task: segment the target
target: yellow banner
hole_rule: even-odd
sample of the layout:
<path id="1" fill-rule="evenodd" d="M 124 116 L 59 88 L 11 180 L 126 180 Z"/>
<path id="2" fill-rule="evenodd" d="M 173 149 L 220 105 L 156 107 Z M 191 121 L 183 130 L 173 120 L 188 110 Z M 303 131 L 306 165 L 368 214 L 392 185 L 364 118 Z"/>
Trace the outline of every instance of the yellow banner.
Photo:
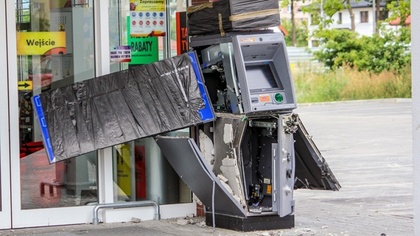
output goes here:
<path id="1" fill-rule="evenodd" d="M 164 11 L 166 6 L 166 4 L 165 0 L 130 0 L 130 11 Z"/>
<path id="2" fill-rule="evenodd" d="M 66 54 L 66 39 L 65 32 L 17 32 L 17 55 L 39 55 L 62 54 Z"/>
<path id="3" fill-rule="evenodd" d="M 131 162 L 130 145 L 128 144 L 121 144 L 115 146 L 117 153 L 117 183 L 119 187 L 118 195 L 123 196 L 131 196 L 132 192 L 134 192 L 135 190 L 132 191 L 131 186 Z"/>
<path id="4" fill-rule="evenodd" d="M 166 36 L 166 14 L 165 10 L 166 4 L 166 0 L 130 0 L 130 20 L 129 25 L 130 29 L 129 34 L 132 37 L 162 36 Z"/>

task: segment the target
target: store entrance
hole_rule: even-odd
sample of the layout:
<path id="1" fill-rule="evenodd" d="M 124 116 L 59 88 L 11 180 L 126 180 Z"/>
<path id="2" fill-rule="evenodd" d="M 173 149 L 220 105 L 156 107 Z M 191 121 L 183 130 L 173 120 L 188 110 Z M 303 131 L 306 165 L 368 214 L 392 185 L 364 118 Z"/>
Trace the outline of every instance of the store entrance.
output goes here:
<path id="1" fill-rule="evenodd" d="M 79 82 L 124 69 L 129 65 L 110 61 L 110 47 L 129 45 L 127 37 L 131 22 L 127 20 L 130 15 L 130 0 L 89 1 L 47 0 L 17 0 L 7 2 L 3 11 L 7 13 L 4 22 L 0 16 L 0 24 L 5 24 L 4 41 L 10 49 L 8 54 L 3 52 L 5 61 L 0 64 L 2 75 L 10 81 L 2 80 L 2 94 L 8 94 L 0 104 L 6 104 L 4 118 L 0 115 L 1 124 L 10 124 L 0 127 L 1 157 L 0 161 L 1 173 L 0 177 L 1 183 L 0 228 L 16 228 L 76 224 L 84 224 L 92 222 L 92 212 L 95 205 L 148 200 L 152 200 L 166 206 L 161 208 L 162 217 L 178 217 L 194 213 L 196 204 L 192 202 L 192 193 L 169 166 L 153 139 L 138 140 L 116 146 L 98 150 L 65 160 L 51 161 L 45 151 L 40 128 L 39 121 L 31 101 L 33 96 L 41 94 L 52 94 L 62 88 L 70 88 Z M 99 216 L 100 223 L 124 222 L 136 217 L 146 220 L 154 220 L 154 213 L 146 209 L 128 209 L 121 210 L 103 210 Z M 170 31 L 166 28 L 167 36 L 158 38 L 150 38 L 156 45 L 152 54 L 154 61 L 173 56 L 176 51 Z M 170 15 L 172 21 L 175 16 L 175 8 L 166 6 L 176 6 L 174 1 L 164 1 L 162 9 Z M 51 127 L 64 125 L 57 120 L 54 124 L 48 123 Z M 50 96 L 54 99 L 66 99 L 65 96 Z M 152 63 L 148 61 L 135 61 L 135 64 Z M 64 112 L 70 112 L 66 107 L 59 107 Z"/>
<path id="2" fill-rule="evenodd" d="M 97 171 L 98 167 L 97 152 L 88 153 L 73 159 L 54 163 L 50 163 L 44 148 L 38 121 L 32 105 L 31 98 L 36 95 L 77 82 L 93 78 L 95 74 L 94 27 L 94 1 L 77 1 L 77 5 L 67 0 L 17 0 L 14 4 L 16 15 L 16 42 L 18 118 L 18 156 L 12 155 L 12 169 L 20 171 L 12 172 L 12 195 L 13 227 L 26 227 L 53 224 L 86 223 L 86 218 L 82 215 L 88 216 L 93 204 L 98 203 Z M 60 97 L 56 99 L 66 99 Z"/>

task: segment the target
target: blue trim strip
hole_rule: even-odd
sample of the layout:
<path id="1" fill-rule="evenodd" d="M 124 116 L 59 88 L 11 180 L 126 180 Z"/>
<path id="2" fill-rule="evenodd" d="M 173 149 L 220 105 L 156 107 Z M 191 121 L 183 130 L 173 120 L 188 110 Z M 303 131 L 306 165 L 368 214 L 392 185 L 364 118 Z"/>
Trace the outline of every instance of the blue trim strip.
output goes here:
<path id="1" fill-rule="evenodd" d="M 215 120 L 215 115 L 213 109 L 212 110 L 212 105 L 207 94 L 206 90 L 199 65 L 197 62 L 197 58 L 195 52 L 194 53 L 193 51 L 188 53 L 196 76 L 200 92 L 203 100 L 205 104 L 204 108 L 198 111 L 203 122 Z"/>
<path id="2" fill-rule="evenodd" d="M 40 95 L 36 95 L 32 97 L 32 103 L 35 108 L 35 110 L 37 114 L 38 120 L 41 130 L 44 146 L 45 149 L 50 163 L 52 163 L 56 162 L 56 160 L 53 152 L 51 143 L 45 118 L 44 113 L 40 99 Z"/>

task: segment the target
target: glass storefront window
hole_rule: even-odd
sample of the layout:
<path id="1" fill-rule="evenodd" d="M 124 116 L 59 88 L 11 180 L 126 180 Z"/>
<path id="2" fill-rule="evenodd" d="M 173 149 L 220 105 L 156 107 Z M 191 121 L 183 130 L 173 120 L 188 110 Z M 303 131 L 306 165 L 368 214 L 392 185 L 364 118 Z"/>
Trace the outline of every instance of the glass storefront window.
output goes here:
<path id="1" fill-rule="evenodd" d="M 32 96 L 73 83 L 93 78 L 95 74 L 93 15 L 93 1 L 78 1 L 79 5 L 74 5 L 70 0 L 15 0 L 16 7 L 18 60 L 19 111 L 20 155 L 20 164 L 21 174 L 21 201 L 22 209 L 28 209 L 62 207 L 84 205 L 98 202 L 97 191 L 97 156 L 95 152 L 52 164 L 48 163 L 48 158 L 43 147 L 42 139 L 35 115 L 30 100 Z"/>
<path id="2" fill-rule="evenodd" d="M 22 205 L 22 209 L 50 208 L 59 207 L 66 207 L 92 204 L 97 202 L 96 153 L 91 153 L 83 156 L 63 161 L 50 165 L 45 151 L 43 150 L 31 154 L 21 159 L 21 183 L 22 195 L 21 199 Z"/>
<path id="3" fill-rule="evenodd" d="M 114 146 L 113 151 L 114 183 L 114 201 L 132 201 L 151 200 L 156 201 L 160 204 L 164 204 L 185 203 L 192 202 L 192 196 L 191 192 L 178 176 L 161 152 L 153 138 L 144 138 L 127 143 Z M 139 12 L 135 12 L 134 16 L 136 20 L 130 18 L 134 8 L 130 9 L 130 2 L 135 5 L 137 3 L 127 0 L 109 0 L 110 12 L 109 26 L 110 30 L 110 49 L 115 48 L 117 46 L 134 45 L 141 43 L 145 40 L 152 43 L 158 51 L 155 51 L 151 48 L 147 48 L 147 52 L 142 54 L 137 54 L 140 59 L 134 58 L 138 50 L 131 48 L 132 63 L 123 62 L 125 63 L 112 62 L 111 67 L 111 72 L 114 72 L 126 69 L 130 67 L 149 63 L 176 55 L 176 38 L 173 34 L 176 32 L 171 29 L 167 30 L 167 35 L 158 37 L 154 36 L 145 38 L 131 37 L 129 32 L 132 24 L 136 24 L 141 21 Z M 165 14 L 170 14 L 170 28 L 175 26 L 174 22 L 176 6 L 181 5 L 174 1 L 169 1 L 165 6 Z M 189 136 L 188 129 L 180 131 L 174 132 L 167 135 L 178 135 Z M 169 44 L 169 48 L 164 46 Z M 168 51 L 164 51 L 166 47 Z"/>

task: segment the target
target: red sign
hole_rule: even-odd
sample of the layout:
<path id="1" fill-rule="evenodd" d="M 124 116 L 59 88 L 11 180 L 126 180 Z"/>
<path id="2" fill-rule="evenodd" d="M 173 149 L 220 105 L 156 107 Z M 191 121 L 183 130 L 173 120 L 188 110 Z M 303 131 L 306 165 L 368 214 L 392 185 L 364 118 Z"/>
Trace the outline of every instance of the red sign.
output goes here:
<path id="1" fill-rule="evenodd" d="M 177 45 L 177 54 L 179 55 L 185 53 L 189 51 L 188 43 L 187 30 L 187 26 L 186 19 L 187 21 L 186 12 L 176 12 L 176 25 Z"/>

